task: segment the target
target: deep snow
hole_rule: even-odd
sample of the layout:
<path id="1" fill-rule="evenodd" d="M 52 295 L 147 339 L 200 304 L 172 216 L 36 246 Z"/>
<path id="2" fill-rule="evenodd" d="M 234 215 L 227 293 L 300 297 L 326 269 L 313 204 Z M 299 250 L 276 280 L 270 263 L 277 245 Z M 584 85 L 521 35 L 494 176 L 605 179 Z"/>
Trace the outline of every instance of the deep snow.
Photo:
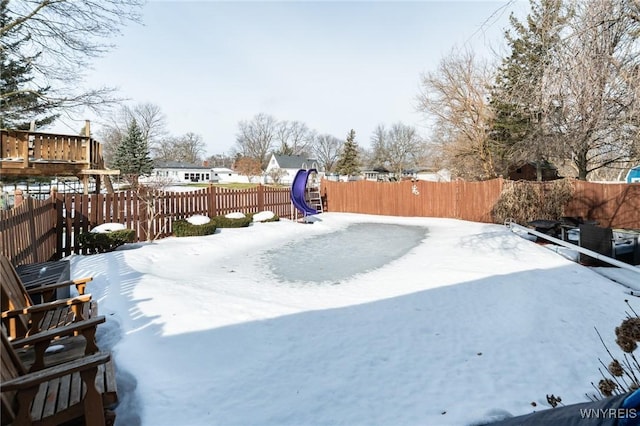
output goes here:
<path id="1" fill-rule="evenodd" d="M 608 360 L 594 326 L 616 354 L 614 329 L 626 315 L 625 299 L 638 306 L 627 287 L 610 280 L 500 226 L 448 219 L 410 218 L 324 213 L 311 226 L 288 221 L 254 224 L 248 228 L 224 229 L 207 237 L 169 238 L 148 244 L 127 245 L 112 253 L 71 257 L 73 277 L 94 276 L 90 289 L 107 321 L 100 329 L 100 348 L 112 350 L 118 370 L 120 404 L 117 410 L 118 425 L 464 425 L 548 408 L 546 394 L 560 395 L 565 405 L 584 401 L 600 378 L 598 357 Z M 336 264 L 317 263 L 313 252 L 303 258 L 310 283 L 290 285 L 273 272 L 269 256 L 280 248 L 340 230 L 354 223 L 385 223 L 424 227 L 429 235 L 408 253 L 382 267 L 344 279 L 337 285 L 313 283 L 318 268 L 334 268 Z M 377 244 L 384 247 L 391 236 L 380 231 Z M 360 253 L 374 252 L 372 242 L 359 247 Z M 340 249 L 319 244 L 318 254 Z"/>

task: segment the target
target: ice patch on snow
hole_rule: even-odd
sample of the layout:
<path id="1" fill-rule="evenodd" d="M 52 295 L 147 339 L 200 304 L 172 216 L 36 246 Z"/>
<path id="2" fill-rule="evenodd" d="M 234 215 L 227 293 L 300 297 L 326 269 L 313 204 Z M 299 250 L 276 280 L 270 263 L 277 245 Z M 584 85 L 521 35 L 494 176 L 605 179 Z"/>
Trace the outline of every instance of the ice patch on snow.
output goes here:
<path id="1" fill-rule="evenodd" d="M 352 276 L 379 268 L 404 255 L 419 244 L 426 236 L 427 229 L 423 227 L 377 223 L 359 223 L 350 225 L 342 231 L 328 233 L 288 244 L 277 250 L 266 252 L 266 259 L 272 272 L 280 279 L 285 281 L 318 282 L 331 282 L 336 284 Z"/>

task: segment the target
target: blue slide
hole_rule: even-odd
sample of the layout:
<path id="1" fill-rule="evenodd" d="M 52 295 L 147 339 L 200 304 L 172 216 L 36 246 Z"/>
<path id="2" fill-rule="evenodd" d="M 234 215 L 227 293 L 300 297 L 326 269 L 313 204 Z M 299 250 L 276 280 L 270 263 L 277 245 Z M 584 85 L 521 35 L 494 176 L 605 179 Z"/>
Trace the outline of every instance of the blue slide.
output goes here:
<path id="1" fill-rule="evenodd" d="M 300 169 L 294 178 L 290 193 L 291 200 L 295 207 L 302 212 L 304 216 L 318 214 L 317 210 L 312 208 L 306 203 L 305 196 L 308 177 L 311 173 L 315 173 L 316 169 L 304 170 L 306 169 Z"/>

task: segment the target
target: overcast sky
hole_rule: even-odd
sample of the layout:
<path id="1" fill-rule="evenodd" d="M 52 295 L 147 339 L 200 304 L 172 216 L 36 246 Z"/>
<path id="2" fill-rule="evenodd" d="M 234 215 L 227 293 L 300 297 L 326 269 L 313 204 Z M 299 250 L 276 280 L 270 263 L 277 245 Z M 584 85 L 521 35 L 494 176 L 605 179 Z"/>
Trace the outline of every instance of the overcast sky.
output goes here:
<path id="1" fill-rule="evenodd" d="M 380 123 L 389 125 L 397 121 L 416 126 L 424 136 L 428 133 L 423 115 L 415 111 L 421 73 L 435 70 L 441 58 L 455 47 L 468 46 L 485 56 L 504 45 L 502 33 L 508 25 L 508 13 L 526 11 L 527 3 L 468 1 L 416 1 L 410 2 L 344 1 L 231 2 L 209 1 L 151 1 L 144 8 L 142 25 L 129 25 L 115 41 L 117 47 L 95 63 L 94 69 L 88 72 L 87 84 L 91 86 L 114 86 L 131 104 L 148 102 L 158 105 L 167 117 L 169 133 L 176 135 L 192 132 L 203 135 L 208 155 L 228 153 L 234 144 L 239 121 L 251 119 L 257 113 L 267 113 L 280 120 L 296 120 L 319 132 L 344 138 L 352 127 L 356 132 L 356 140 L 362 146 L 369 146 L 373 129 Z M 76 132 L 83 124 L 66 122 L 55 129 Z M 92 116 L 94 132 L 98 129 L 99 119 Z"/>

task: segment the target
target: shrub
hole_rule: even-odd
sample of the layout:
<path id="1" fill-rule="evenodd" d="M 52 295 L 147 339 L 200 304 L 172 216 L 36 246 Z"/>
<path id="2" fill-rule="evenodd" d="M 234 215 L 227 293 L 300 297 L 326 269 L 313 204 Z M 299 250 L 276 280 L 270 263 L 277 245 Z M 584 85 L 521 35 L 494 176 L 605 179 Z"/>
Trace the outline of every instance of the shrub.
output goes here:
<path id="1" fill-rule="evenodd" d="M 212 220 L 210 223 L 196 225 L 191 223 L 186 220 L 177 220 L 173 222 L 173 234 L 177 237 L 198 236 L 211 235 L 216 231 L 217 227 L 216 223 Z"/>
<path id="2" fill-rule="evenodd" d="M 124 229 L 101 233 L 93 232 L 85 232 L 78 235 L 78 242 L 81 248 L 86 248 L 90 254 L 97 253 L 102 253 L 112 251 L 118 247 L 126 243 L 130 243 L 135 241 L 135 231 L 131 229 Z"/>
<path id="3" fill-rule="evenodd" d="M 638 347 L 637 343 L 640 342 L 640 318 L 634 309 L 630 305 L 628 300 L 624 300 L 633 314 L 627 314 L 627 318 L 622 321 L 621 325 L 615 328 L 616 343 L 623 353 L 621 357 L 615 357 L 605 343 L 600 333 L 596 331 L 611 360 L 608 364 L 599 359 L 601 366 L 599 372 L 602 378 L 599 382 L 597 387 L 593 382 L 591 383 L 602 399 L 615 395 L 623 394 L 640 388 L 640 364 L 636 356 L 635 352 Z M 600 399 L 595 394 L 591 400 Z"/>
<path id="4" fill-rule="evenodd" d="M 243 218 L 228 218 L 224 216 L 216 216 L 212 218 L 212 223 L 215 223 L 217 227 L 222 228 L 231 228 L 248 227 L 252 221 L 252 216 L 246 216 Z"/>
<path id="5" fill-rule="evenodd" d="M 499 198 L 492 210 L 494 220 L 498 223 L 504 223 L 508 218 L 521 225 L 525 225 L 529 222 L 537 219 L 558 220 L 563 216 L 564 208 L 572 197 L 573 188 L 570 181 L 563 179 L 544 183 L 525 181 L 505 181 L 503 189 Z"/>

